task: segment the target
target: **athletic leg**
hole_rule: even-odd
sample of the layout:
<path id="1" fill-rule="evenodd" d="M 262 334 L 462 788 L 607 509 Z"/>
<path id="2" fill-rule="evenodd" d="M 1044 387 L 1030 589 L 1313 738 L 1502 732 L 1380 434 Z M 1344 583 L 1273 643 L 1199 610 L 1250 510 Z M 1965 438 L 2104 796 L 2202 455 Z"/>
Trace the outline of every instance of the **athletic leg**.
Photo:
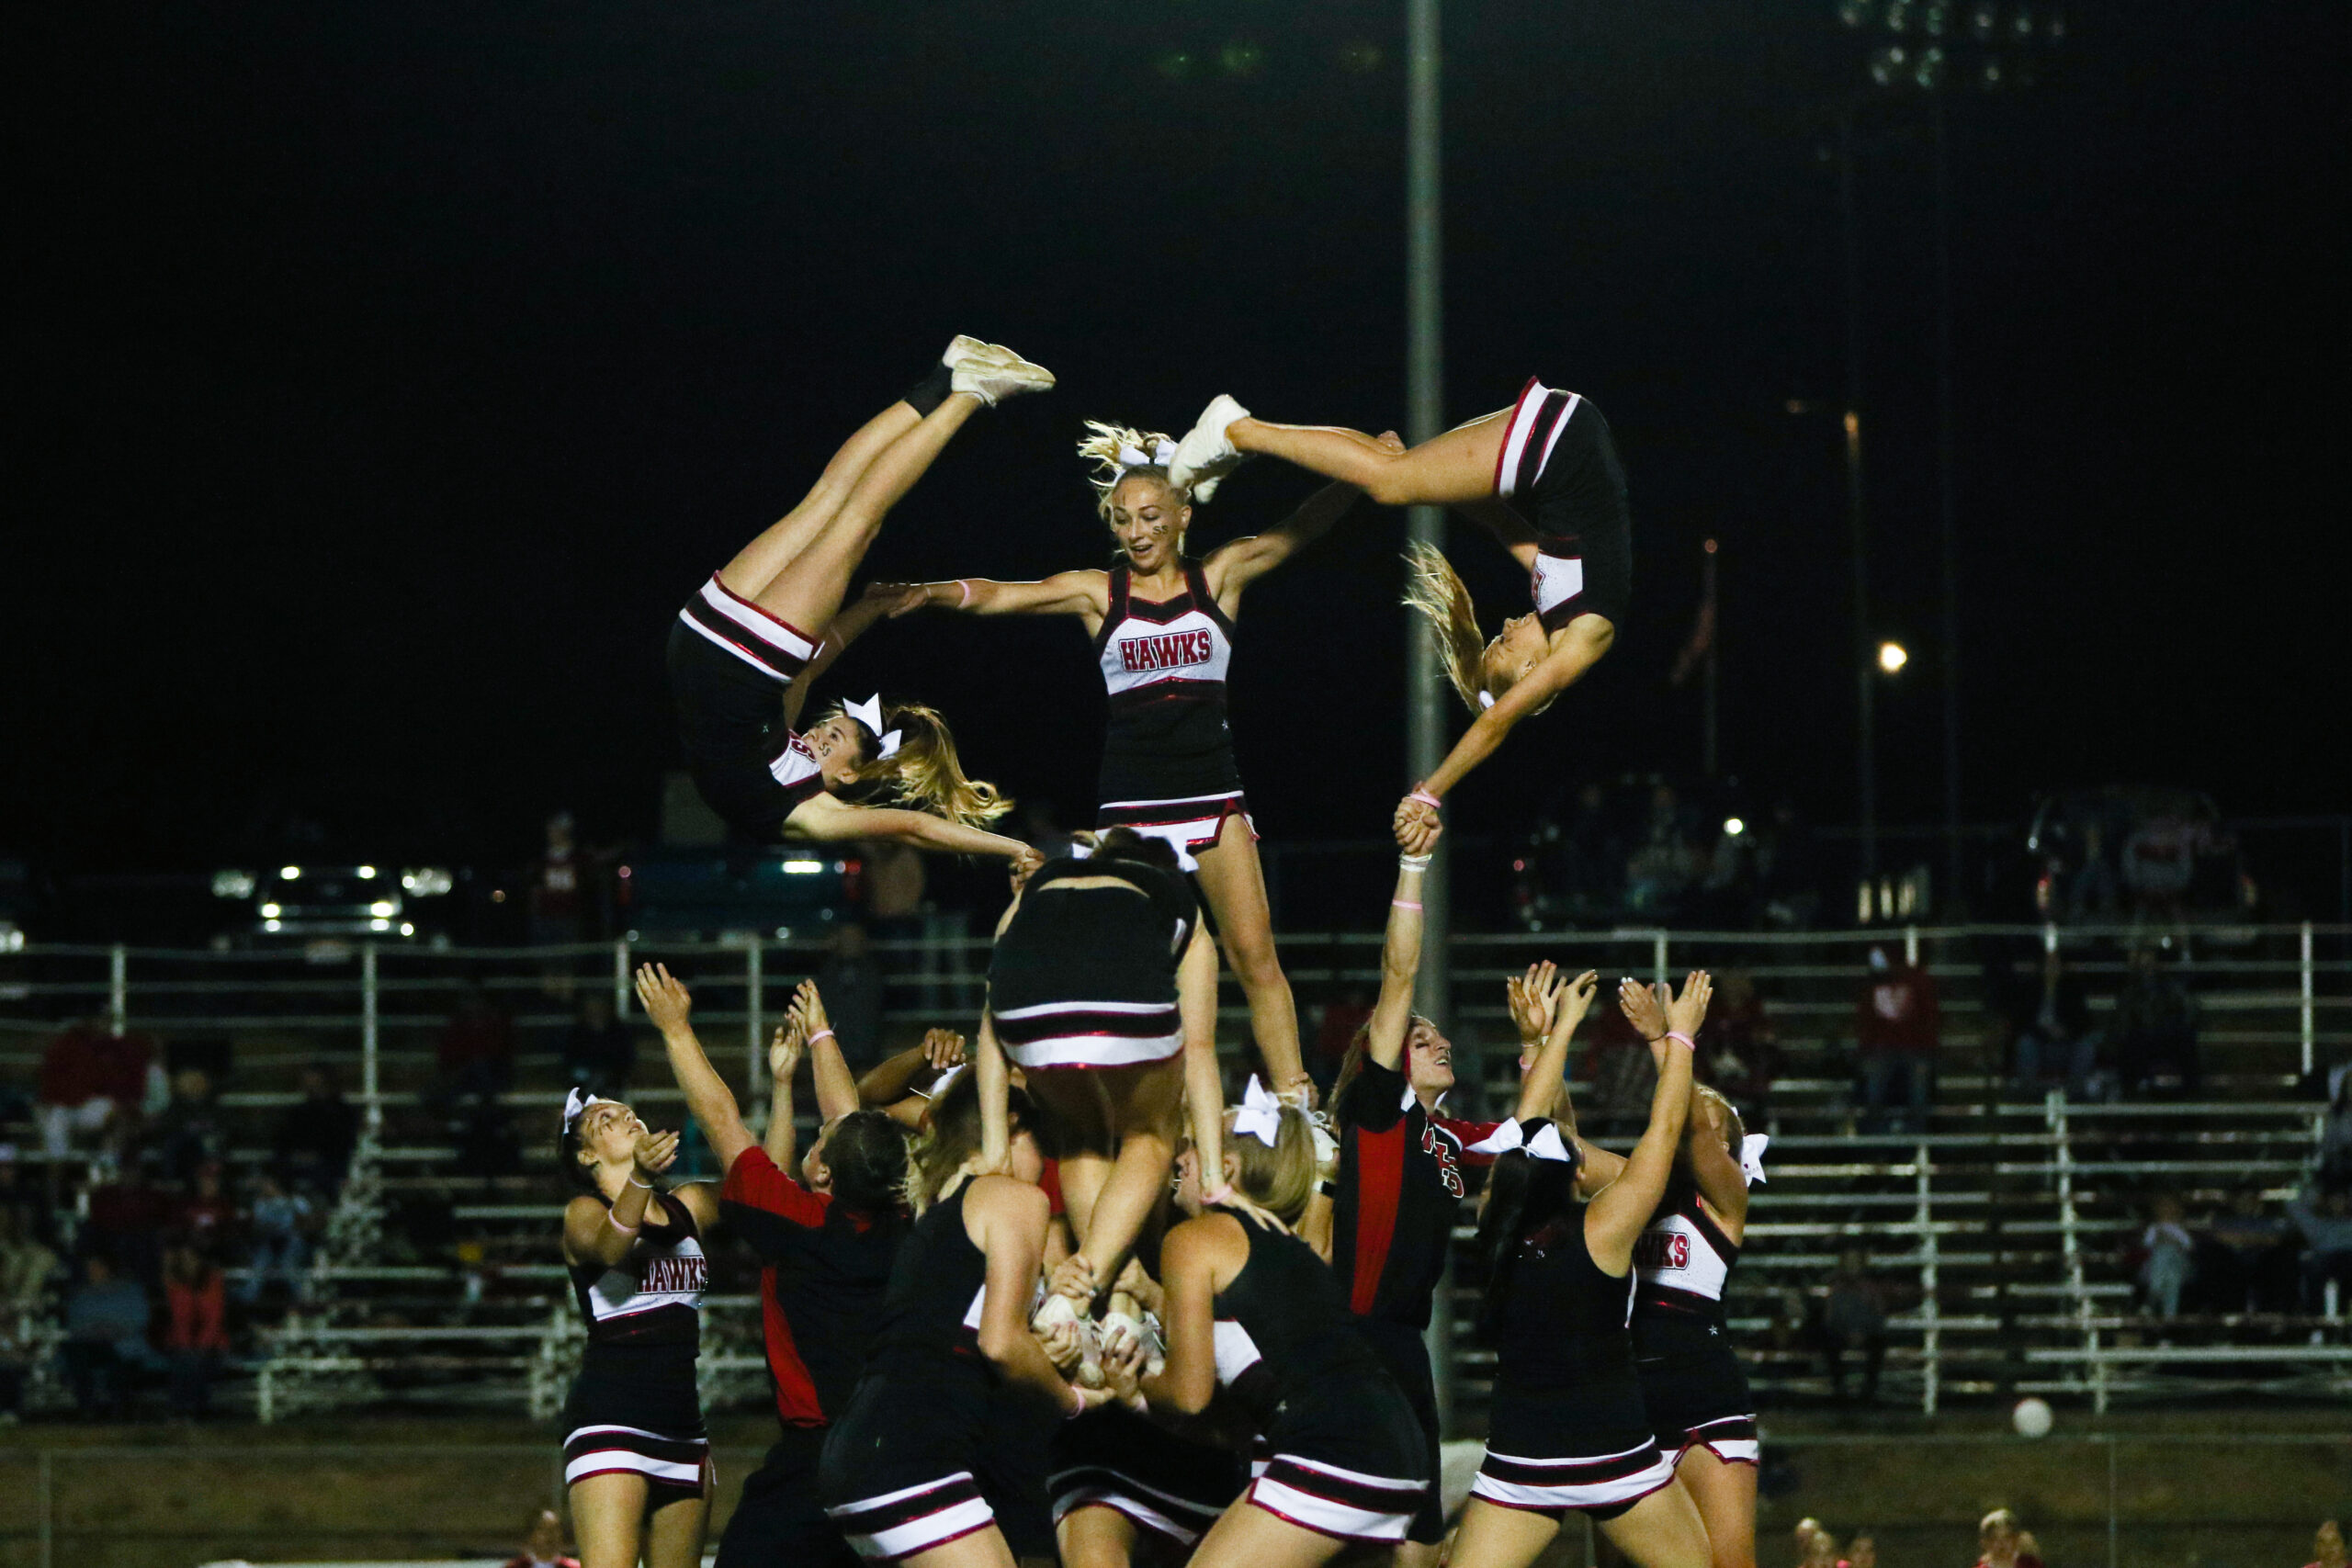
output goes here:
<path id="1" fill-rule="evenodd" d="M 989 1528 L 901 1560 L 906 1568 L 1019 1568 L 1015 1559 L 1001 1532 L 992 1524 Z"/>
<path id="2" fill-rule="evenodd" d="M 1420 1542 L 1408 1540 L 1396 1544 L 1391 1557 L 1392 1568 L 1438 1568 L 1442 1550 L 1442 1542 Z"/>
<path id="3" fill-rule="evenodd" d="M 761 606 L 815 637 L 829 625 L 888 512 L 910 491 L 982 400 L 976 394 L 954 393 L 927 416 L 888 444 L 868 464 L 839 507 L 755 597 Z"/>
<path id="4" fill-rule="evenodd" d="M 1317 1568 L 1339 1553 L 1345 1542 L 1288 1522 L 1243 1498 L 1228 1507 L 1200 1542 L 1189 1562 L 1189 1568 Z"/>
<path id="5" fill-rule="evenodd" d="M 1184 1100 L 1182 1057 L 1129 1072 L 1133 1078 L 1116 1109 L 1117 1152 L 1094 1202 L 1079 1246 L 1102 1289 L 1113 1282 L 1169 1184 Z M 1074 1207 L 1070 1213 L 1074 1228 L 1078 1219 Z"/>
<path id="6" fill-rule="evenodd" d="M 1694 1447 L 1684 1454 L 1677 1470 L 1678 1483 L 1690 1494 L 1700 1514 L 1711 1550 L 1713 1568 L 1756 1568 L 1755 1532 L 1758 1469 L 1754 1464 L 1724 1461 L 1704 1447 Z"/>
<path id="7" fill-rule="evenodd" d="M 1295 1000 L 1275 948 L 1262 869 L 1249 824 L 1238 811 L 1225 818 L 1216 844 L 1198 852 L 1198 878 L 1215 918 L 1225 955 L 1249 1001 L 1252 1030 L 1274 1088 L 1285 1088 L 1304 1077 Z"/>
<path id="8" fill-rule="evenodd" d="M 647 1477 L 636 1472 L 610 1472 L 583 1478 L 569 1486 L 568 1498 L 582 1568 L 638 1568 L 641 1541 L 641 1529 L 648 1494 Z"/>
<path id="9" fill-rule="evenodd" d="M 707 1495 L 677 1500 L 654 1511 L 646 1529 L 645 1559 L 647 1568 L 700 1568 L 709 1512 L 709 1500 Z"/>
<path id="10" fill-rule="evenodd" d="M 1057 1530 L 1064 1568 L 1133 1568 L 1139 1532 L 1128 1517 L 1107 1506 L 1094 1505 L 1076 1508 L 1063 1517 Z"/>
<path id="11" fill-rule="evenodd" d="M 1336 427 L 1282 425 L 1250 418 L 1237 420 L 1227 429 L 1227 437 L 1238 450 L 1273 456 L 1328 477 L 1355 484 L 1381 505 L 1459 504 L 1492 497 L 1496 492 L 1496 469 L 1512 410 L 1507 408 L 1471 422 L 1399 454 L 1389 452 L 1369 434 Z"/>
<path id="12" fill-rule="evenodd" d="M 1599 1524 L 1600 1533 L 1639 1568 L 1710 1568 L 1711 1559 L 1708 1536 L 1690 1494 L 1679 1485 L 1668 1485 L 1643 1497 L 1623 1514 Z"/>
<path id="13" fill-rule="evenodd" d="M 921 417 L 908 403 L 899 400 L 867 422 L 840 447 L 806 495 L 790 512 L 745 547 L 718 574 L 724 586 L 743 598 L 755 600 L 838 512 L 858 480 L 885 448 L 919 424 Z"/>
<path id="14" fill-rule="evenodd" d="M 1561 1530 L 1562 1519 L 1544 1511 L 1504 1506 L 1475 1495 L 1469 1499 L 1449 1561 L 1452 1568 L 1526 1568 L 1537 1560 Z"/>

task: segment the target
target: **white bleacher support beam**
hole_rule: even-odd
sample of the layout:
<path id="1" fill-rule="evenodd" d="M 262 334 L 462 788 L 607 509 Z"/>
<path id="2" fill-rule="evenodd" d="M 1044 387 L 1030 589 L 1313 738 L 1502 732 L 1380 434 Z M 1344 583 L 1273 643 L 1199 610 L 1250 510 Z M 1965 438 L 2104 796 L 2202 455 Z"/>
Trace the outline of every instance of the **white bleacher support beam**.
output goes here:
<path id="1" fill-rule="evenodd" d="M 2315 1057 L 2315 1022 L 2313 951 L 2313 928 L 2312 922 L 2304 921 L 2300 929 L 2300 1024 L 2301 1070 L 2307 1076 L 2313 1071 Z"/>
<path id="2" fill-rule="evenodd" d="M 1932 1213 L 1932 1178 L 1931 1149 L 1923 1142 L 1917 1153 L 1917 1224 L 1920 1232 L 1920 1264 L 1922 1348 L 1922 1413 L 1931 1416 L 1937 1413 L 1940 1366 L 1940 1329 L 1939 1292 L 1939 1241 Z"/>
<path id="3" fill-rule="evenodd" d="M 117 1035 L 126 1033 L 128 1027 L 128 950 L 124 944 L 117 943 L 111 947 L 109 954 L 108 1009 L 110 1032 Z"/>
<path id="4" fill-rule="evenodd" d="M 1917 966 L 1919 961 L 1919 933 L 1917 925 L 1906 925 L 1905 929 L 1905 950 L 1906 965 Z"/>
<path id="5" fill-rule="evenodd" d="M 624 937 L 613 942 L 613 1003 L 616 1019 L 624 1019 L 628 1016 L 632 993 L 631 974 L 631 950 L 629 942 Z"/>
<path id="6" fill-rule="evenodd" d="M 380 1026 L 379 968 L 379 951 L 376 943 L 364 943 L 360 953 L 362 1097 L 366 1124 L 370 1134 L 380 1134 L 383 1119 L 380 1077 Z"/>
<path id="7" fill-rule="evenodd" d="M 745 950 L 745 1028 L 747 1090 L 756 1100 L 760 1095 L 764 1060 L 763 956 L 762 942 L 755 936 L 747 942 Z M 878 1043 L 869 1043 L 869 1047 L 878 1049 Z"/>
<path id="8" fill-rule="evenodd" d="M 1653 935 L 1653 963 L 1654 979 L 1660 985 L 1672 985 L 1669 976 L 1669 933 L 1664 930 L 1658 930 Z"/>

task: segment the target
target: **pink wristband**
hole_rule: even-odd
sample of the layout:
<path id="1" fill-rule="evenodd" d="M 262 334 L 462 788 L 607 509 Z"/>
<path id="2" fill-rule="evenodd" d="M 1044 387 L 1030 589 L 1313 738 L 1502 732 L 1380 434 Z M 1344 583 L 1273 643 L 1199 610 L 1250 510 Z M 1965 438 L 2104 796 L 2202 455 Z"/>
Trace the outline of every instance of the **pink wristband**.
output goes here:
<path id="1" fill-rule="evenodd" d="M 1228 1184 L 1220 1184 L 1219 1186 L 1204 1193 L 1204 1202 L 1210 1206 L 1219 1206 L 1228 1203 L 1234 1196 L 1233 1188 Z"/>
<path id="2" fill-rule="evenodd" d="M 626 1234 L 635 1234 L 640 1229 L 639 1225 L 623 1224 L 617 1220 L 616 1213 L 608 1209 L 608 1219 L 615 1228 Z"/>
<path id="3" fill-rule="evenodd" d="M 837 1038 L 833 1031 L 829 1028 L 825 1028 L 817 1032 L 809 1037 L 808 1043 L 812 1046 L 819 1041 L 831 1038 Z"/>
<path id="4" fill-rule="evenodd" d="M 1075 1404 L 1066 1414 L 1065 1420 L 1075 1419 L 1084 1415 L 1089 1408 L 1081 1390 L 1074 1384 L 1069 1386 Z"/>
<path id="5" fill-rule="evenodd" d="M 1409 909 L 1418 911 L 1423 909 L 1423 903 L 1419 901 L 1398 899 L 1392 899 L 1392 908 Z"/>
<path id="6" fill-rule="evenodd" d="M 1695 1043 L 1691 1036 L 1678 1031 L 1670 1031 L 1664 1038 L 1680 1043 L 1685 1047 L 1695 1051 Z"/>
<path id="7" fill-rule="evenodd" d="M 957 579 L 960 595 L 958 608 L 969 607 L 973 595 L 968 581 Z"/>
<path id="8" fill-rule="evenodd" d="M 1418 787 L 1408 795 L 1408 798 L 1426 804 L 1433 809 L 1441 808 L 1442 804 L 1441 800 L 1422 788 Z"/>

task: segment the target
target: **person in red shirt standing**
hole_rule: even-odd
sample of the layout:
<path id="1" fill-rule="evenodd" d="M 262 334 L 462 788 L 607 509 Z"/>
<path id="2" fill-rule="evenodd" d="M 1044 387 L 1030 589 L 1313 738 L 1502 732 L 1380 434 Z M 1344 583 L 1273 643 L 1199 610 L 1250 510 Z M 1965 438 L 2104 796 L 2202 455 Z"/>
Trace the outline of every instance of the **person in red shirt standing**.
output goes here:
<path id="1" fill-rule="evenodd" d="M 39 1117 L 45 1150 L 53 1161 L 67 1155 L 74 1133 L 93 1134 L 138 1116 L 146 1097 L 148 1072 L 154 1059 L 153 1043 L 141 1034 L 115 1034 L 101 1018 L 74 1021 L 52 1040 L 44 1054 L 39 1089 Z"/>
<path id="2" fill-rule="evenodd" d="M 191 1243 L 182 1241 L 169 1248 L 164 1262 L 164 1289 L 168 1315 L 165 1348 L 170 1366 L 172 1412 L 177 1417 L 198 1420 L 208 1414 L 209 1385 L 221 1358 L 230 1348 L 224 1325 L 225 1289 L 221 1269 Z"/>
<path id="3" fill-rule="evenodd" d="M 1926 1133 L 1933 1088 L 1940 1022 L 1936 982 L 1924 967 L 1913 963 L 1894 964 L 1883 946 L 1870 950 L 1870 969 L 1857 999 L 1856 1035 L 1867 1132 Z M 1904 1105 L 1904 1112 L 1890 1113 L 1890 1106 Z"/>

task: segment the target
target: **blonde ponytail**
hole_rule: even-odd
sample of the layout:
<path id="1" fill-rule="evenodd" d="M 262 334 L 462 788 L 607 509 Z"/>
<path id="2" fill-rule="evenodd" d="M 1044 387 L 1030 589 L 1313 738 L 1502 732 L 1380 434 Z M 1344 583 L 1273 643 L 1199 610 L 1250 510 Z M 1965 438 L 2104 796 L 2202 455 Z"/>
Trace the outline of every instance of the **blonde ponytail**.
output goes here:
<path id="1" fill-rule="evenodd" d="M 1316 1189 L 1317 1164 L 1311 1121 L 1305 1111 L 1284 1104 L 1278 1113 L 1276 1141 L 1270 1146 L 1254 1135 L 1236 1135 L 1232 1129 L 1234 1111 L 1227 1111 L 1225 1148 L 1235 1161 L 1235 1184 L 1250 1198 L 1286 1224 L 1296 1224 Z"/>
<path id="2" fill-rule="evenodd" d="M 943 716 L 923 705 L 891 703 L 885 706 L 885 728 L 900 733 L 900 746 L 890 758 L 869 761 L 858 772 L 864 803 L 919 810 L 972 827 L 983 826 L 1005 815 L 1015 804 L 990 784 L 964 775 L 954 737 Z"/>
<path id="3" fill-rule="evenodd" d="M 1085 423 L 1090 434 L 1076 445 L 1079 456 L 1095 466 L 1088 480 L 1096 492 L 1098 514 L 1106 525 L 1111 521 L 1111 498 L 1118 484 L 1126 478 L 1138 475 L 1155 479 L 1167 485 L 1180 504 L 1190 504 L 1189 495 L 1170 483 L 1167 467 L 1154 460 L 1129 467 L 1120 458 L 1123 451 L 1139 452 L 1149 457 L 1173 440 L 1166 434 L 1090 420 Z"/>
<path id="4" fill-rule="evenodd" d="M 1426 615 L 1435 630 L 1443 671 L 1474 716 L 1481 711 L 1485 684 L 1483 670 L 1485 645 L 1468 591 L 1442 553 L 1432 546 L 1417 541 L 1409 545 L 1406 558 L 1410 570 L 1402 603 Z"/>

